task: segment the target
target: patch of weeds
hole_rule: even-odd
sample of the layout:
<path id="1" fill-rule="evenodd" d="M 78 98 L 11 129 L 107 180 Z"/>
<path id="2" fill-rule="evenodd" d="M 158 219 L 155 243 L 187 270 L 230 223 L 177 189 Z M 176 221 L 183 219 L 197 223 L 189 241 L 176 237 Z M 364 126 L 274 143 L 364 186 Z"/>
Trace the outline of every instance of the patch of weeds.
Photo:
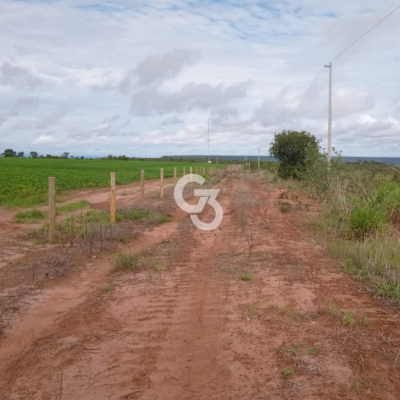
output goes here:
<path id="1" fill-rule="evenodd" d="M 360 386 L 360 382 L 358 381 L 354 381 L 353 385 L 358 394 L 361 394 Z"/>
<path id="2" fill-rule="evenodd" d="M 283 349 L 284 352 L 290 354 L 297 354 L 302 351 L 302 347 L 301 345 L 297 345 L 291 348 L 287 348 Z"/>
<path id="3" fill-rule="evenodd" d="M 173 221 L 172 220 L 172 216 L 168 215 L 162 213 L 156 209 L 142 209 L 137 209 L 127 210 L 123 210 L 119 213 L 121 213 L 122 219 L 143 223 L 161 224 Z"/>
<path id="4" fill-rule="evenodd" d="M 15 216 L 14 217 L 14 221 L 18 223 L 37 223 L 41 220 L 46 218 L 46 213 L 40 210 L 34 209 L 36 210 L 23 211 L 17 212 Z"/>
<path id="5" fill-rule="evenodd" d="M 111 270 L 112 273 L 119 272 L 135 272 L 139 267 L 140 256 L 137 254 L 126 252 L 128 253 L 122 252 L 118 252 L 116 256 L 113 258 L 112 262 L 113 266 Z"/>
<path id="6" fill-rule="evenodd" d="M 360 324 L 366 327 L 369 326 L 369 322 L 368 318 L 366 314 L 364 314 L 360 319 Z"/>
<path id="7" fill-rule="evenodd" d="M 278 204 L 280 205 L 279 206 L 280 212 L 284 214 L 289 212 L 291 208 L 291 204 L 286 202 L 282 202 Z"/>
<path id="8" fill-rule="evenodd" d="M 248 314 L 251 318 L 253 317 L 257 317 L 258 315 L 258 305 L 256 304 L 252 305 L 248 308 Z"/>
<path id="9" fill-rule="evenodd" d="M 115 287 L 110 285 L 102 287 L 101 287 L 100 291 L 103 293 L 111 292 L 111 291 L 115 290 Z"/>
<path id="10" fill-rule="evenodd" d="M 288 315 L 291 319 L 296 320 L 297 320 L 297 321 L 302 319 L 302 315 L 299 311 L 295 310 L 289 310 Z"/>
<path id="11" fill-rule="evenodd" d="M 124 191 L 121 193 L 121 196 L 126 196 L 130 193 Z"/>
<path id="12" fill-rule="evenodd" d="M 234 256 L 239 256 L 243 254 L 243 252 L 240 252 L 238 251 L 234 253 Z"/>
<path id="13" fill-rule="evenodd" d="M 308 347 L 307 350 L 307 354 L 311 356 L 313 356 L 317 354 L 319 350 L 317 349 L 319 348 L 314 347 L 310 346 L 312 347 Z"/>
<path id="14" fill-rule="evenodd" d="M 280 305 L 282 306 L 278 306 L 278 310 L 279 314 L 283 314 L 287 312 L 288 308 L 288 306 L 286 305 Z"/>
<path id="15" fill-rule="evenodd" d="M 340 317 L 341 313 L 341 312 L 339 308 L 336 303 L 335 303 L 331 301 L 326 305 L 326 312 L 330 315 L 336 318 Z"/>
<path id="16" fill-rule="evenodd" d="M 343 321 L 342 321 L 344 325 L 353 325 L 354 323 L 354 312 L 348 311 L 350 312 L 346 312 L 343 318 Z"/>
<path id="17" fill-rule="evenodd" d="M 59 214 L 63 212 L 70 212 L 88 207 L 91 204 L 86 200 L 82 200 L 74 202 L 62 206 L 58 206 L 56 209 L 56 213 Z"/>
<path id="18" fill-rule="evenodd" d="M 244 281 L 251 281 L 253 280 L 253 276 L 252 273 L 243 273 L 238 276 L 239 280 Z"/>
<path id="19" fill-rule="evenodd" d="M 169 215 L 160 215 L 158 218 L 158 223 L 161 224 L 165 223 L 172 222 L 172 217 Z"/>
<path id="20" fill-rule="evenodd" d="M 282 371 L 284 376 L 286 377 L 291 375 L 293 372 L 290 368 L 286 367 L 284 367 Z"/>

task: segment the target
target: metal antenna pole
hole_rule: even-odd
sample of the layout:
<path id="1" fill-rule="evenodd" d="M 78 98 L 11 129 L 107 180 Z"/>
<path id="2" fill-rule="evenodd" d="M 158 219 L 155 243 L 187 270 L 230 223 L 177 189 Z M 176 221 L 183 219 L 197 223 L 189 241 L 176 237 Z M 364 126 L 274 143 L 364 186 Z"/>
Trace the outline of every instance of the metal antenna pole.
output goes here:
<path id="1" fill-rule="evenodd" d="M 332 63 L 328 63 L 330 64 L 325 65 L 325 67 L 329 68 L 329 101 L 328 122 L 328 160 L 327 158 L 328 166 L 328 170 L 332 169 L 331 168 L 332 144 Z"/>

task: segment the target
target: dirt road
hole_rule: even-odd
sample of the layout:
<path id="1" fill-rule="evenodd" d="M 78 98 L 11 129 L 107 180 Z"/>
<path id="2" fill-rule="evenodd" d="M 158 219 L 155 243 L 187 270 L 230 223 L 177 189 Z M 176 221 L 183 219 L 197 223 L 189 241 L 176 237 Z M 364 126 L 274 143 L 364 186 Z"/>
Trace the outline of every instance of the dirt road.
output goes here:
<path id="1" fill-rule="evenodd" d="M 394 310 L 374 300 L 364 284 L 353 281 L 341 272 L 340 266 L 330 259 L 315 242 L 302 221 L 319 207 L 307 199 L 285 200 L 283 191 L 255 175 L 238 174 L 221 181 L 218 199 L 224 208 L 224 220 L 215 231 L 202 231 L 194 227 L 187 216 L 146 233 L 137 241 L 122 245 L 122 249 L 141 253 L 147 268 L 136 274 L 109 274 L 110 262 L 107 257 L 100 257 L 68 279 L 46 290 L 14 320 L 0 341 L 0 399 L 86 400 L 113 399 L 241 399 L 400 399 L 400 339 L 399 318 Z M 207 207 L 201 218 L 206 221 L 214 218 L 212 209 Z M 283 210 L 281 203 L 290 203 Z"/>

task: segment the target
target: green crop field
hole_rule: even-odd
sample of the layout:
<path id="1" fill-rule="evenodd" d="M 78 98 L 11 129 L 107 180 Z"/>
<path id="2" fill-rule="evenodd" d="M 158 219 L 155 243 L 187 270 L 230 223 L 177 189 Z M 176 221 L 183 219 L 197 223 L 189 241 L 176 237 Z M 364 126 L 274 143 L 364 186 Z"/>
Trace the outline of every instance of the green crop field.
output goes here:
<path id="1" fill-rule="evenodd" d="M 48 159 L 0 158 L 0 204 L 7 207 L 22 206 L 28 206 L 45 203 L 48 186 L 48 176 L 56 177 L 56 185 L 57 193 L 68 190 L 86 188 L 98 188 L 110 185 L 110 172 L 116 172 L 116 184 L 124 184 L 140 180 L 140 170 L 145 170 L 145 179 L 156 179 L 160 177 L 160 168 L 164 168 L 164 177 L 172 177 L 175 166 L 178 176 L 182 176 L 184 166 L 187 174 L 191 165 L 195 173 L 195 166 L 205 166 L 209 164 L 199 163 L 164 161 L 135 161 L 113 160 Z M 221 169 L 226 168 L 224 164 L 212 165 Z"/>

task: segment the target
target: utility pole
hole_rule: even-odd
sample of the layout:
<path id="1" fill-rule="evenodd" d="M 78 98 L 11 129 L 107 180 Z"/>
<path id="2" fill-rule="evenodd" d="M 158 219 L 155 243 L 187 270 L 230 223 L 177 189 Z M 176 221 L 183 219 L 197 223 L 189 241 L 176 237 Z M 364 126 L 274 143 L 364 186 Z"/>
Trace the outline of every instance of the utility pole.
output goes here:
<path id="1" fill-rule="evenodd" d="M 208 163 L 210 163 L 210 137 L 209 135 L 210 131 L 210 127 L 209 129 L 210 124 L 209 117 L 208 119 Z"/>
<path id="2" fill-rule="evenodd" d="M 332 63 L 328 63 L 330 64 L 325 65 L 325 67 L 329 68 L 329 101 L 328 122 L 328 160 L 327 158 L 328 166 L 328 170 L 332 169 L 331 168 L 331 163 L 332 141 Z"/>
<path id="3" fill-rule="evenodd" d="M 258 148 L 258 170 L 260 170 L 260 148 Z"/>

